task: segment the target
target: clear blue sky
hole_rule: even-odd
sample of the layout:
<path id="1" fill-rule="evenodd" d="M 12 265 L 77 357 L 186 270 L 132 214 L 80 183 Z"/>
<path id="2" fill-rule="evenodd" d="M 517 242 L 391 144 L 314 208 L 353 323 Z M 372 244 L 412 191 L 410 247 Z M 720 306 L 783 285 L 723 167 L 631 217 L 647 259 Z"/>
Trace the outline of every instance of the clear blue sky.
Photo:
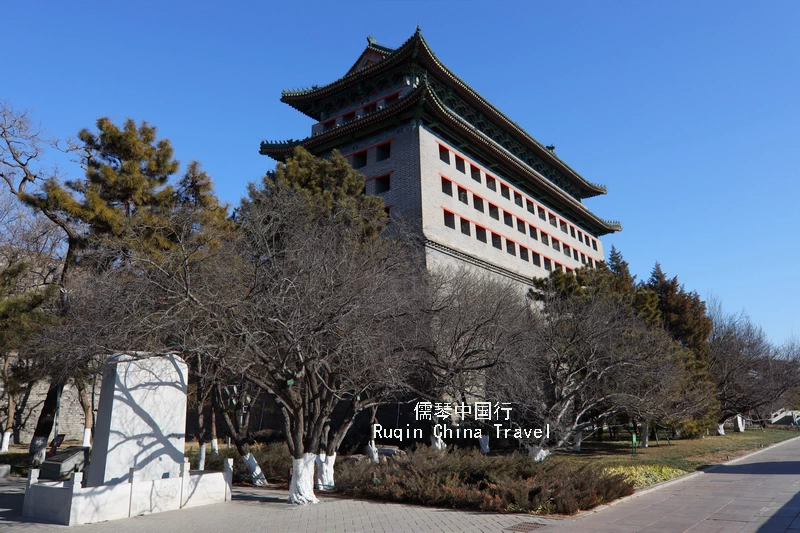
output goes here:
<path id="1" fill-rule="evenodd" d="M 607 185 L 609 194 L 586 202 L 598 215 L 623 222 L 624 232 L 603 239 L 607 250 L 616 244 L 640 278 L 646 278 L 657 260 L 691 290 L 719 296 L 728 311 L 746 310 L 777 343 L 800 331 L 798 269 L 800 253 L 800 2 L 577 2 L 382 1 L 296 2 L 105 2 L 7 2 L 3 8 L 4 59 L 0 79 L 0 97 L 28 109 L 53 135 L 69 137 L 101 116 L 147 120 L 172 141 L 181 162 L 198 159 L 212 175 L 222 198 L 233 204 L 244 194 L 245 186 L 274 165 L 257 151 L 261 139 L 303 138 L 310 133 L 311 120 L 279 102 L 280 90 L 327 83 L 343 75 L 366 45 L 367 34 L 388 46 L 399 46 L 420 25 L 427 40 L 444 63 L 541 142 L 556 145 L 558 155 L 589 180 Z"/>

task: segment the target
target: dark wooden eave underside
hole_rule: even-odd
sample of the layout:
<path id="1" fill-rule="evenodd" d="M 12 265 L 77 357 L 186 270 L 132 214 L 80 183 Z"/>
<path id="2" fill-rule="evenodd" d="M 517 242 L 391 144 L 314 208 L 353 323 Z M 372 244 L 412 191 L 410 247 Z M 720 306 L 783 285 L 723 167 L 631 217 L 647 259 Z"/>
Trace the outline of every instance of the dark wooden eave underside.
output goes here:
<path id="1" fill-rule="evenodd" d="M 470 152 L 474 152 L 486 161 L 495 161 L 503 168 L 499 173 L 523 178 L 531 189 L 543 200 L 597 235 L 602 235 L 621 230 L 621 226 L 617 223 L 604 220 L 593 213 L 567 193 L 445 106 L 439 99 L 427 83 L 422 83 L 418 88 L 393 105 L 330 131 L 304 140 L 284 143 L 261 143 L 260 153 L 282 161 L 292 153 L 296 146 L 301 145 L 313 153 L 322 154 L 347 142 L 353 142 L 370 136 L 388 126 L 397 125 L 413 119 L 422 119 L 430 129 L 450 138 L 462 139 Z"/>
<path id="2" fill-rule="evenodd" d="M 315 103 L 381 74 L 410 61 L 414 61 L 423 66 L 428 73 L 454 89 L 458 96 L 481 112 L 497 126 L 507 132 L 518 142 L 552 165 L 576 186 L 582 193 L 581 197 L 586 198 L 607 193 L 606 187 L 589 182 L 500 111 L 446 67 L 435 55 L 419 31 L 383 60 L 371 66 L 347 75 L 327 85 L 310 90 L 284 94 L 281 100 L 314 119 L 320 120 L 319 115 L 311 111 Z"/>

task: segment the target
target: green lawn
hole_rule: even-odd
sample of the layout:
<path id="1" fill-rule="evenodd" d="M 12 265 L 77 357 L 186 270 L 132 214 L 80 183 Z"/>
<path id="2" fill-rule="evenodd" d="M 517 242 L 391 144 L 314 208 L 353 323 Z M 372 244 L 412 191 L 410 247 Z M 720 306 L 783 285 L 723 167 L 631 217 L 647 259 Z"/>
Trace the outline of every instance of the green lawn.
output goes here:
<path id="1" fill-rule="evenodd" d="M 628 474 L 635 480 L 637 488 L 676 477 L 683 474 L 716 465 L 776 443 L 798 436 L 800 433 L 792 429 L 755 429 L 741 433 L 731 433 L 725 436 L 712 435 L 703 438 L 672 440 L 671 445 L 662 437 L 659 444 L 652 440 L 649 448 L 638 448 L 636 456 L 632 456 L 630 441 L 597 442 L 593 441 L 584 441 L 581 452 L 557 452 L 549 460 L 575 465 L 592 464 L 610 468 L 615 471 Z"/>

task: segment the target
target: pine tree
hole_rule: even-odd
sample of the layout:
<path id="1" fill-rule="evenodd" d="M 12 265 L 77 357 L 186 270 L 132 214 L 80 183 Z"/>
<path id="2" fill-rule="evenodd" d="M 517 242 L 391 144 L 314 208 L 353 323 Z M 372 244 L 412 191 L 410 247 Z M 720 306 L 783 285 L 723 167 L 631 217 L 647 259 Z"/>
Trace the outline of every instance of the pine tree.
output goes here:
<path id="1" fill-rule="evenodd" d="M 705 371 L 708 367 L 709 339 L 713 326 L 712 320 L 708 315 L 705 303 L 696 292 L 687 292 L 676 276 L 669 279 L 662 269 L 661 265 L 657 262 L 648 281 L 645 285 L 657 295 L 658 301 L 658 308 L 661 314 L 664 327 L 673 338 L 692 354 L 692 365 L 695 369 Z"/>

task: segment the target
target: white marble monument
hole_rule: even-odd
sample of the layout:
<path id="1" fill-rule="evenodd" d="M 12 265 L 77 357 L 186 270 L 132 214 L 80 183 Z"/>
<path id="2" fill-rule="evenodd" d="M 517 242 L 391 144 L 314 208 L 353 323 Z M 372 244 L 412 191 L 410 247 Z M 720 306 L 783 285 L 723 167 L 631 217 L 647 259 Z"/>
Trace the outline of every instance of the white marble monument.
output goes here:
<path id="1" fill-rule="evenodd" d="M 225 460 L 224 472 L 208 473 L 190 473 L 188 460 L 184 458 L 184 447 L 186 414 L 187 366 L 177 355 L 117 354 L 109 358 L 104 372 L 92 453 L 86 484 L 82 472 L 73 473 L 70 481 L 39 481 L 39 469 L 31 469 L 26 489 L 23 516 L 30 519 L 69 525 L 97 522 L 227 501 L 231 499 L 232 459 Z"/>
<path id="2" fill-rule="evenodd" d="M 151 480 L 178 476 L 183 462 L 186 419 L 187 366 L 178 356 L 170 355 L 144 358 L 121 353 L 108 359 L 104 372 L 87 486 L 109 485 L 128 481 L 130 469 L 135 469 L 137 479 Z"/>

